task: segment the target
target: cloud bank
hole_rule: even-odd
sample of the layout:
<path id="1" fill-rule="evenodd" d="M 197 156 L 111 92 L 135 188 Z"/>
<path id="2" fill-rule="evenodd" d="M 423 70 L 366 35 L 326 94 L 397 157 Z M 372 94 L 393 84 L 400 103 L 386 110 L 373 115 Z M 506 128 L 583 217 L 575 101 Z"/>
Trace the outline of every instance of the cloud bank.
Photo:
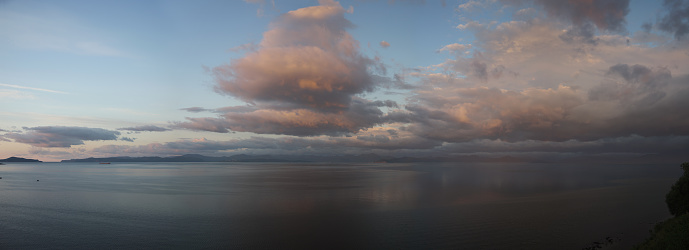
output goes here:
<path id="1" fill-rule="evenodd" d="M 37 147 L 69 147 L 75 145 L 83 145 L 85 140 L 86 141 L 117 140 L 121 132 L 97 128 L 77 127 L 55 126 L 42 126 L 38 127 L 24 128 L 25 132 L 21 133 L 13 132 L 4 135 L 4 137 L 12 139 L 16 142 L 28 144 Z"/>
<path id="2" fill-rule="evenodd" d="M 147 132 L 157 132 L 170 131 L 171 129 L 161 127 L 153 125 L 141 125 L 143 126 L 127 127 L 123 128 L 119 128 L 118 130 L 122 130 L 131 131 L 142 132 L 146 131 Z"/>

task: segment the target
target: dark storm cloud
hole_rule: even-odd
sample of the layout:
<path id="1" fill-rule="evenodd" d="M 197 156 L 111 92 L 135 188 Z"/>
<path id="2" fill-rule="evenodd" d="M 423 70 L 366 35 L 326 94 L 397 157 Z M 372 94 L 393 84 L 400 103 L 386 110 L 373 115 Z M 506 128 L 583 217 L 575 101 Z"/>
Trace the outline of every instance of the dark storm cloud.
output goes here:
<path id="1" fill-rule="evenodd" d="M 150 132 L 157 132 L 170 131 L 171 129 L 161 127 L 153 125 L 143 125 L 141 126 L 131 127 L 119 128 L 118 130 L 134 131 L 141 132 L 145 132 L 143 131 Z"/>
<path id="2" fill-rule="evenodd" d="M 38 147 L 69 147 L 73 145 L 82 145 L 86 141 L 112 140 L 116 140 L 120 134 L 120 132 L 98 128 L 76 127 L 54 126 L 40 126 L 42 127 L 24 128 L 27 131 L 23 133 L 11 133 L 4 135 L 8 138 L 15 140 L 15 142 L 23 143 Z"/>

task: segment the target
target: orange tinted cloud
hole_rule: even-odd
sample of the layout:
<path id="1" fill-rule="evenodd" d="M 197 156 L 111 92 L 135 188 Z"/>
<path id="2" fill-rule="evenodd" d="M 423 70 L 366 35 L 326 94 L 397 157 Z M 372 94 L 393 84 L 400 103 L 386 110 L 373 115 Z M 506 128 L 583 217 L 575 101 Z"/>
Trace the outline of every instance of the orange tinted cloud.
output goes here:
<path id="1" fill-rule="evenodd" d="M 227 111 L 218 118 L 187 118 L 187 122 L 179 122 L 175 126 L 188 129 L 226 133 L 230 131 L 247 132 L 252 132 L 260 134 L 279 134 L 303 136 L 322 135 L 340 135 L 350 133 L 355 133 L 362 129 L 385 123 L 387 119 L 385 115 L 379 108 L 384 106 L 389 107 L 397 106 L 395 102 L 368 101 L 357 97 L 347 109 L 339 112 L 320 112 L 308 109 L 290 108 L 278 108 L 267 106 L 239 108 L 233 107 L 222 109 Z"/>
<path id="2" fill-rule="evenodd" d="M 256 50 L 249 52 L 243 57 L 212 69 L 216 82 L 215 91 L 236 97 L 257 108 L 241 109 L 237 108 L 227 109 L 219 118 L 188 118 L 188 122 L 181 122 L 177 126 L 190 129 L 222 132 L 237 131 L 273 134 L 310 135 L 352 133 L 379 123 L 383 114 L 375 104 L 354 96 L 374 90 L 375 85 L 370 70 L 383 66 L 359 53 L 359 43 L 346 30 L 353 26 L 343 15 L 353 10 L 343 8 L 338 2 L 322 0 L 319 5 L 287 12 L 271 23 L 270 28 L 264 35 Z"/>
<path id="3" fill-rule="evenodd" d="M 321 5 L 304 8 L 288 12 L 272 23 L 271 28 L 265 33 L 257 51 L 248 53 L 245 57 L 234 60 L 227 65 L 220 66 L 213 69 L 217 84 L 216 90 L 239 98 L 249 103 L 266 102 L 279 102 L 316 111 L 329 111 L 346 109 L 350 104 L 353 95 L 373 90 L 374 83 L 367 69 L 375 62 L 359 54 L 359 43 L 345 30 L 353 25 L 343 16 L 347 11 L 339 3 L 332 1 L 321 1 Z"/>

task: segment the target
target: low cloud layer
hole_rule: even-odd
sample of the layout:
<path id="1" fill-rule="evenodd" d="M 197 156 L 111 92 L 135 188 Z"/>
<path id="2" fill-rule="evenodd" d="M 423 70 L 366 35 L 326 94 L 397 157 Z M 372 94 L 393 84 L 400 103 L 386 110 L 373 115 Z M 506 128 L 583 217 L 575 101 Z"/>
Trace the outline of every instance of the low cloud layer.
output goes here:
<path id="1" fill-rule="evenodd" d="M 122 130 L 140 132 L 157 132 L 170 131 L 171 129 L 161 127 L 153 125 L 141 125 L 143 126 L 130 127 L 120 128 L 117 130 Z"/>
<path id="2" fill-rule="evenodd" d="M 430 150 L 443 144 L 439 142 L 422 138 L 403 132 L 397 132 L 392 128 L 378 128 L 366 132 L 354 137 L 307 138 L 297 137 L 284 137 L 278 138 L 256 137 L 223 141 L 211 140 L 204 138 L 183 140 L 164 143 L 155 143 L 136 146 L 114 145 L 104 146 L 96 148 L 93 152 L 110 155 L 171 155 L 193 153 L 215 154 L 219 152 L 232 151 L 236 153 L 265 154 L 311 154 L 322 155 L 361 154 L 375 152 L 385 155 L 400 150 Z"/>
<path id="3" fill-rule="evenodd" d="M 41 150 L 40 154 L 67 157 L 74 155 L 96 155 L 102 157 L 127 155 L 132 156 L 170 156 L 194 153 L 198 154 L 222 156 L 237 154 L 266 155 L 303 155 L 334 156 L 346 154 L 354 155 L 375 153 L 384 158 L 393 157 L 447 157 L 453 155 L 513 155 L 527 158 L 556 159 L 581 156 L 597 156 L 624 155 L 628 157 L 640 157 L 646 155 L 681 155 L 689 145 L 689 136 L 661 136 L 647 137 L 635 135 L 586 141 L 571 140 L 559 142 L 530 140 L 515 142 L 510 142 L 497 139 L 479 139 L 465 142 L 451 143 L 443 143 L 414 136 L 404 131 L 390 132 L 389 128 L 380 128 L 355 137 L 306 138 L 296 137 L 282 137 L 278 138 L 256 137 L 220 141 L 203 138 L 182 140 L 162 143 L 153 143 L 141 145 L 111 145 L 101 146 L 86 152 L 48 150 Z"/>
<path id="4" fill-rule="evenodd" d="M 370 101 L 359 98 L 354 98 L 349 105 L 349 109 L 338 112 L 320 112 L 309 109 L 280 109 L 260 106 L 252 107 L 241 106 L 224 108 L 226 112 L 217 118 L 187 118 L 187 122 L 178 122 L 175 126 L 187 129 L 226 133 L 231 131 L 244 132 L 251 132 L 261 134 L 277 134 L 302 136 L 325 135 L 342 135 L 352 133 L 387 122 L 388 118 L 380 109 L 380 107 L 397 107 L 397 103 L 390 101 Z"/>
<path id="5" fill-rule="evenodd" d="M 21 133 L 12 132 L 4 135 L 7 138 L 13 139 L 15 142 L 28 144 L 37 147 L 69 147 L 75 145 L 83 145 L 85 140 L 86 141 L 117 140 L 121 132 L 98 128 L 76 127 L 54 126 L 42 126 L 38 127 L 24 128 L 25 132 Z"/>

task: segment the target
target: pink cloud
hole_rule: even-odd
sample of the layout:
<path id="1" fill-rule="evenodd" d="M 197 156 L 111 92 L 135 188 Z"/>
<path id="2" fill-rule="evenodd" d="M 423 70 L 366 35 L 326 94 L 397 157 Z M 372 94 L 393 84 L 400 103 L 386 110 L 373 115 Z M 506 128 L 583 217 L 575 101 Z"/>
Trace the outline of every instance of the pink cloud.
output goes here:
<path id="1" fill-rule="evenodd" d="M 384 48 L 388 48 L 390 45 L 390 43 L 385 41 L 381 41 L 380 44 L 380 46 Z"/>
<path id="2" fill-rule="evenodd" d="M 344 13 L 351 13 L 352 9 L 345 9 L 337 1 L 321 0 L 319 6 L 313 6 L 287 12 L 272 23 L 255 50 L 249 52 L 243 57 L 212 69 L 216 82 L 215 91 L 236 97 L 248 103 L 251 107 L 225 109 L 221 117 L 211 118 L 188 118 L 186 122 L 177 123 L 179 127 L 190 129 L 220 132 L 239 131 L 261 133 L 308 135 L 352 133 L 379 123 L 383 113 L 374 105 L 356 96 L 374 90 L 376 86 L 371 69 L 383 69 L 382 65 L 360 54 L 358 42 L 346 30 L 354 26 L 344 17 Z M 365 112 L 359 114 L 352 112 L 364 106 Z"/>
<path id="3" fill-rule="evenodd" d="M 286 13 L 271 24 L 271 29 L 265 33 L 257 51 L 248 53 L 245 57 L 233 60 L 229 64 L 217 67 L 212 70 L 217 82 L 216 91 L 240 98 L 248 103 L 265 102 L 280 102 L 318 111 L 340 110 L 348 108 L 353 95 L 373 90 L 374 85 L 368 69 L 375 62 L 359 54 L 359 43 L 345 30 L 353 25 L 344 17 L 345 9 L 336 1 L 321 1 L 321 5 L 303 8 Z"/>

